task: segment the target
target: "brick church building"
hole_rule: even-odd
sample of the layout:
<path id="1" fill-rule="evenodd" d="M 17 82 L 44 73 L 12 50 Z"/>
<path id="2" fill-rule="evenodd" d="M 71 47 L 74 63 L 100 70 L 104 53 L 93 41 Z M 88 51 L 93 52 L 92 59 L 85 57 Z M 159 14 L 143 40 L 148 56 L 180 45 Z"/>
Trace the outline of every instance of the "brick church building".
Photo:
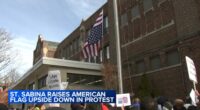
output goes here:
<path id="1" fill-rule="evenodd" d="M 119 21 L 120 27 L 120 33 L 122 60 L 124 91 L 136 94 L 134 95 L 139 95 L 143 88 L 141 87 L 146 83 L 141 79 L 147 79 L 148 91 L 150 91 L 151 95 L 162 95 L 171 98 L 179 97 L 183 98 L 188 95 L 192 88 L 192 84 L 189 80 L 185 60 L 185 56 L 189 56 L 194 60 L 196 68 L 197 68 L 198 80 L 200 79 L 200 47 L 199 43 L 200 39 L 200 2 L 197 0 L 118 0 Z M 68 36 L 61 42 L 59 43 L 54 55 L 56 58 L 97 63 L 106 62 L 116 65 L 116 40 L 114 32 L 114 24 L 113 5 L 112 0 L 108 0 L 104 5 L 86 20 L 82 20 L 79 26 Z M 90 34 L 90 30 L 102 8 L 104 12 L 104 22 L 103 45 L 99 53 L 99 56 L 96 60 L 92 58 L 88 59 L 83 59 L 81 52 L 81 48 L 86 38 Z"/>
<path id="2" fill-rule="evenodd" d="M 188 77 L 188 75 L 185 60 L 185 56 L 188 56 L 193 59 L 197 70 L 198 79 L 200 82 L 200 7 L 200 0 L 118 0 L 119 21 L 121 49 L 122 68 L 124 92 L 128 92 L 137 96 L 141 95 L 141 93 L 147 91 L 149 95 L 158 96 L 160 95 L 165 96 L 171 99 L 179 97 L 180 98 L 185 98 L 190 92 L 192 88 L 192 84 Z M 116 39 L 114 29 L 114 25 L 113 4 L 112 0 L 109 0 L 93 14 L 85 20 L 80 21 L 80 25 L 63 40 L 58 43 L 49 41 L 41 40 L 43 38 L 39 38 L 38 43 L 34 52 L 34 59 L 33 64 L 36 64 L 43 56 L 65 60 L 73 60 L 83 62 L 97 63 L 99 64 L 107 62 L 113 65 L 116 65 Z M 99 55 L 97 59 L 91 58 L 84 59 L 82 55 L 82 47 L 89 34 L 90 36 L 90 30 L 101 10 L 104 10 L 103 35 L 103 45 L 100 50 Z"/>

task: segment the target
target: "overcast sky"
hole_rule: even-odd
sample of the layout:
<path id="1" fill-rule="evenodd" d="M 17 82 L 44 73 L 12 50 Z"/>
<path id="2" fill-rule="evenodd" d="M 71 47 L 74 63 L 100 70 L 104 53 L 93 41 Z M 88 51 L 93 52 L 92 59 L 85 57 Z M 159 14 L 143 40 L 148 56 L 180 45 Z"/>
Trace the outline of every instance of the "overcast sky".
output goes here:
<path id="1" fill-rule="evenodd" d="M 86 19 L 88 17 L 103 5 L 107 0 L 0 0 L 0 27 L 5 29 L 11 33 L 12 37 L 14 37 L 14 46 L 20 56 L 19 61 L 20 66 L 19 71 L 23 73 L 32 66 L 32 58 L 33 50 L 35 49 L 37 40 L 39 34 L 42 34 L 45 40 L 55 41 L 60 42 L 77 27 L 80 23 L 82 19 Z"/>

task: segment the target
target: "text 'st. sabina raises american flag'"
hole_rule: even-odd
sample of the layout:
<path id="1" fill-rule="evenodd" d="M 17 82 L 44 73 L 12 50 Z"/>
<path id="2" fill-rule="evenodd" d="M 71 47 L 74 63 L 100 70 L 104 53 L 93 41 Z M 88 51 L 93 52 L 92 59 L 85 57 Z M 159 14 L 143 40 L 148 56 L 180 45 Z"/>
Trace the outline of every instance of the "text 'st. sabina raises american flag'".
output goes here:
<path id="1" fill-rule="evenodd" d="M 97 56 L 98 56 L 98 51 L 100 47 L 100 44 L 103 34 L 103 10 L 99 15 L 97 19 L 96 18 L 96 22 L 93 26 L 90 32 L 90 34 L 87 39 L 85 43 L 82 52 L 83 50 L 83 54 L 84 58 L 92 57 Z"/>

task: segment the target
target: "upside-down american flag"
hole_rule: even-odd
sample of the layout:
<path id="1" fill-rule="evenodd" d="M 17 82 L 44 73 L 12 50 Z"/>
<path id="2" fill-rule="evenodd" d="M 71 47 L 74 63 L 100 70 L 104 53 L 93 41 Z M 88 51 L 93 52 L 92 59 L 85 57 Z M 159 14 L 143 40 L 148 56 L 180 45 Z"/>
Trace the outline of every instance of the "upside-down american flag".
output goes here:
<path id="1" fill-rule="evenodd" d="M 103 35 L 103 11 L 101 11 L 101 12 L 96 20 L 96 21 L 92 28 L 90 32 L 90 34 L 87 39 L 85 43 L 82 51 L 83 53 L 84 58 L 92 57 L 97 56 L 98 56 L 98 51 L 100 47 L 100 43 Z"/>

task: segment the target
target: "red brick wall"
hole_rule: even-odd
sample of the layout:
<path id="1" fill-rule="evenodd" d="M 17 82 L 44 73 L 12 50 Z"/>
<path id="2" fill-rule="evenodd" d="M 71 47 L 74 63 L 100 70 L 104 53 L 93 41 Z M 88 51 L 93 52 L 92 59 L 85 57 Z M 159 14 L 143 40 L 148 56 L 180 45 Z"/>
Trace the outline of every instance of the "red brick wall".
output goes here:
<path id="1" fill-rule="evenodd" d="M 197 42 L 200 40 L 200 37 L 192 37 L 193 35 L 197 36 L 199 29 L 200 21 L 199 17 L 200 13 L 199 9 L 200 3 L 197 3 L 197 0 L 174 0 L 166 0 L 160 4 L 159 4 L 157 0 L 153 0 L 153 9 L 148 12 L 144 13 L 143 8 L 142 1 L 130 0 L 124 0 L 119 7 L 119 13 L 120 15 L 126 12 L 128 15 L 128 25 L 120 28 L 121 41 L 122 49 L 123 72 L 124 82 L 124 91 L 129 92 L 135 92 L 136 96 L 138 93 L 138 87 L 140 83 L 140 76 L 136 75 L 135 65 L 135 61 L 139 59 L 144 59 L 146 64 L 145 65 L 147 69 L 146 73 L 151 83 L 155 90 L 171 99 L 179 97 L 180 98 L 184 98 L 190 92 L 191 88 L 191 83 L 188 78 L 188 74 L 186 69 L 184 56 L 189 54 L 195 61 L 198 68 L 200 64 L 199 58 L 200 56 L 199 46 Z M 169 68 L 166 64 L 166 52 L 171 49 L 177 49 L 180 55 L 181 60 L 180 64 Z M 156 54 L 160 55 L 161 61 L 161 69 L 154 72 L 149 72 L 149 57 Z M 133 22 L 131 19 L 131 9 L 135 4 L 139 4 L 140 14 L 141 12 L 141 17 L 136 19 Z M 112 1 L 107 1 L 110 6 L 109 11 L 113 9 Z M 186 36 L 190 39 L 192 43 L 186 43 Z M 188 44 L 190 48 L 193 48 L 191 53 L 191 49 L 185 48 Z M 114 47 L 110 51 L 115 52 L 114 45 L 110 45 Z M 116 55 L 113 53 L 111 57 L 116 58 Z M 111 37 L 111 41 L 115 41 L 114 39 L 115 37 Z M 113 20 L 113 14 L 109 19 Z M 130 79 L 129 77 L 130 75 L 135 76 Z M 113 58 L 112 62 L 116 63 Z M 200 70 L 197 69 L 198 75 Z M 114 36 L 114 32 L 110 35 Z M 133 89 L 131 91 L 131 84 Z M 114 31 L 113 27 L 110 28 Z M 114 24 L 111 21 L 110 24 Z M 134 39 L 135 41 L 130 42 Z"/>

